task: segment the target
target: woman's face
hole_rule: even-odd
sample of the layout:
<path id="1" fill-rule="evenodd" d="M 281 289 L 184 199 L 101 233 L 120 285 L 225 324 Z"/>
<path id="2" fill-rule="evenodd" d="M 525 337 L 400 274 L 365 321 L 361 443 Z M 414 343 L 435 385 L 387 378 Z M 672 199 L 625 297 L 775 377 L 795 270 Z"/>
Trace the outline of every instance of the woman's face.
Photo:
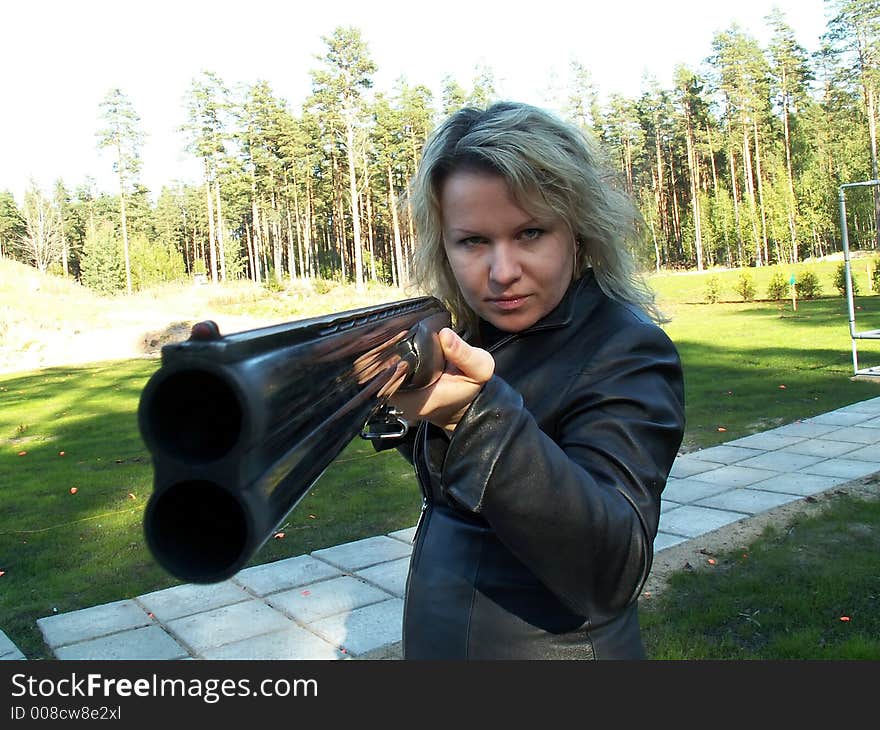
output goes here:
<path id="1" fill-rule="evenodd" d="M 530 327 L 558 305 L 573 278 L 575 244 L 568 226 L 560 219 L 538 220 L 517 205 L 502 177 L 488 173 L 461 171 L 450 174 L 440 190 L 445 251 L 452 270 L 465 300 L 477 315 L 503 331 L 518 332 Z"/>

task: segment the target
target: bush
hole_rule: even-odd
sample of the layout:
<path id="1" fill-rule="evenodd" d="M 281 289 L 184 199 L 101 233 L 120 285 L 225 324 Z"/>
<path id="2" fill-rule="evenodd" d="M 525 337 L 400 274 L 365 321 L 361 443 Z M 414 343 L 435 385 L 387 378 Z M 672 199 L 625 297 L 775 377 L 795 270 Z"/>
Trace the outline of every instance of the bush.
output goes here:
<path id="1" fill-rule="evenodd" d="M 834 284 L 841 296 L 846 296 L 846 280 L 847 276 L 846 271 L 846 262 L 840 262 L 835 271 Z M 851 278 L 852 293 L 855 295 L 859 293 L 858 281 L 853 274 L 850 278 Z"/>
<path id="2" fill-rule="evenodd" d="M 777 271 L 772 276 L 769 282 L 767 290 L 767 295 L 768 299 L 776 301 L 788 298 L 790 283 L 781 272 Z"/>
<path id="3" fill-rule="evenodd" d="M 818 277 L 815 272 L 808 270 L 803 270 L 797 277 L 795 284 L 795 289 L 797 297 L 803 299 L 814 299 L 821 295 L 821 285 Z"/>
<path id="4" fill-rule="evenodd" d="M 872 263 L 870 277 L 871 275 L 872 288 L 874 292 L 880 292 L 880 260 L 874 260 Z"/>
<path id="5" fill-rule="evenodd" d="M 720 283 L 717 276 L 711 276 L 706 280 L 705 293 L 705 300 L 709 303 L 715 303 L 719 301 Z"/>
<path id="6" fill-rule="evenodd" d="M 742 271 L 735 285 L 735 290 L 741 297 L 745 301 L 750 302 L 755 299 L 756 290 L 752 276 L 748 271 Z"/>

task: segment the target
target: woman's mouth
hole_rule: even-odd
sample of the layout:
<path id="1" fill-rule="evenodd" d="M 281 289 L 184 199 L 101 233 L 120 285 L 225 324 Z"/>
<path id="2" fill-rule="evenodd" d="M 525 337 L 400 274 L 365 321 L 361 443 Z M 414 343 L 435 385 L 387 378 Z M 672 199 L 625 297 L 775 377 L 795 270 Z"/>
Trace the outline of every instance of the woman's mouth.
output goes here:
<path id="1" fill-rule="evenodd" d="M 499 309 L 505 311 L 510 311 L 515 310 L 522 306 L 527 297 L 523 296 L 518 296 L 516 297 L 506 297 L 489 299 L 490 304 Z"/>

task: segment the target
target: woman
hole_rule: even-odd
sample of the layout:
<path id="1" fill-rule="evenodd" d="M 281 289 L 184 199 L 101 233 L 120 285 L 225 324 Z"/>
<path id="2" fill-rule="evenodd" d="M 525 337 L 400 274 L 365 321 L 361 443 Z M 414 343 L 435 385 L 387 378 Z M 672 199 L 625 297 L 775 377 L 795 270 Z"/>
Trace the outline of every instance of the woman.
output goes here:
<path id="1" fill-rule="evenodd" d="M 635 232 L 636 209 L 609 183 L 593 149 L 579 131 L 538 108 L 501 102 L 485 110 L 464 109 L 447 119 L 427 142 L 410 196 L 419 238 L 415 261 L 418 283 L 449 306 L 456 329 L 440 332 L 448 368 L 435 385 L 420 391 L 394 394 L 391 402 L 420 427 L 401 450 L 412 458 L 424 497 L 407 586 L 402 649 L 406 659 L 643 658 L 636 601 L 650 569 L 663 489 L 684 430 L 681 364 L 673 344 L 649 316 L 659 317 L 648 289 L 638 283 L 625 243 Z"/>

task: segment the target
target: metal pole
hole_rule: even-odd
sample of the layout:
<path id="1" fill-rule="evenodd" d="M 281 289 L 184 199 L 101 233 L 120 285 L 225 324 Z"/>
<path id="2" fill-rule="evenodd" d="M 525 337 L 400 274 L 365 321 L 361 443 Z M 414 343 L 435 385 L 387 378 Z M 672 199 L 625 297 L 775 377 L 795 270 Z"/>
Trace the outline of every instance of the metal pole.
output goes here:
<path id="1" fill-rule="evenodd" d="M 845 281 L 849 318 L 849 323 L 852 351 L 852 356 L 854 375 L 858 375 L 858 367 L 854 307 L 851 277 L 847 227 L 846 218 L 845 195 L 844 188 L 854 185 L 840 185 L 839 194 L 839 202 L 841 235 L 845 266 Z"/>

